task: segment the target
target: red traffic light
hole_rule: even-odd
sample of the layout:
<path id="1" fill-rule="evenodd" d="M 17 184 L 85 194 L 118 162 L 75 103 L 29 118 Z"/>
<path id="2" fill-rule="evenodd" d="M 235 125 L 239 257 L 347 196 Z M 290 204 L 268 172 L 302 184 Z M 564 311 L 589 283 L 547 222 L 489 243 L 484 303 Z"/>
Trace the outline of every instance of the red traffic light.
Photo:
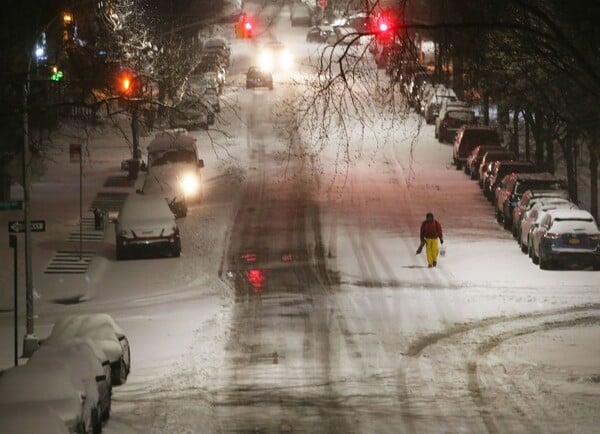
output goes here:
<path id="1" fill-rule="evenodd" d="M 251 30 L 252 28 L 252 24 L 250 22 L 246 22 L 244 27 L 245 27 L 246 30 Z"/>
<path id="2" fill-rule="evenodd" d="M 382 32 L 386 32 L 389 28 L 388 24 L 385 22 L 380 22 L 379 25 L 379 31 Z"/>
<path id="3" fill-rule="evenodd" d="M 120 92 L 127 95 L 131 94 L 133 90 L 134 86 L 134 78 L 130 72 L 122 72 L 118 77 L 117 86 Z"/>

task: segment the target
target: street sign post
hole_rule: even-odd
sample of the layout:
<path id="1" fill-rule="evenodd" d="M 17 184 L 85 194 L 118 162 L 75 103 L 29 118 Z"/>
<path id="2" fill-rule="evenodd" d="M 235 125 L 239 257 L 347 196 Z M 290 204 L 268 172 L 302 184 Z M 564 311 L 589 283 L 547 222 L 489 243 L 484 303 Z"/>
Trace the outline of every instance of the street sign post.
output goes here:
<path id="1" fill-rule="evenodd" d="M 23 206 L 23 201 L 21 200 L 7 200 L 9 201 L 4 201 L 0 202 L 0 211 L 2 211 L 21 210 Z"/>
<path id="2" fill-rule="evenodd" d="M 19 221 L 8 221 L 8 233 L 21 233 L 25 232 L 25 223 L 24 219 Z M 30 232 L 44 232 L 45 230 L 46 224 L 45 220 L 30 220 Z"/>
<path id="3" fill-rule="evenodd" d="M 14 288 L 14 366 L 18 366 L 18 259 L 17 242 L 17 238 L 15 234 L 9 234 L 9 247 L 13 249 L 13 267 L 14 274 L 13 278 Z"/>

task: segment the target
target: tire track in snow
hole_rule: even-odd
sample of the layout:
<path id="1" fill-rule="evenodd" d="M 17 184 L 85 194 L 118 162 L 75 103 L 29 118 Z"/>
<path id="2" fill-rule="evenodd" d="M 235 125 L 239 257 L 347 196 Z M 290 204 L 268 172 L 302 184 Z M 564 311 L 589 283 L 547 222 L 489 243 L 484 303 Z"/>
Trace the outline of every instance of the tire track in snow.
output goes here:
<path id="1" fill-rule="evenodd" d="M 600 323 L 600 304 L 587 304 L 579 306 L 505 317 L 490 318 L 467 324 L 460 324 L 439 332 L 429 334 L 410 344 L 404 355 L 411 358 L 412 362 L 406 370 L 407 378 L 413 369 L 418 369 L 420 374 L 410 377 L 418 380 L 413 387 L 431 390 L 430 399 L 441 396 L 447 401 L 441 403 L 442 408 L 450 406 L 446 411 L 458 411 L 478 429 L 494 434 L 505 432 L 548 432 L 548 420 L 553 420 L 554 414 L 532 400 L 531 396 L 539 396 L 539 390 L 533 389 L 526 392 L 522 390 L 527 386 L 510 379 L 500 381 L 498 374 L 493 372 L 486 377 L 484 368 L 487 354 L 504 342 L 517 337 L 553 329 Z M 422 373 L 428 368 L 431 373 L 429 379 Z M 498 406 L 500 398 L 507 404 Z M 449 429 L 459 429 L 458 424 Z M 504 414 L 510 408 L 510 414 Z M 475 415 L 480 421 L 476 422 Z"/>

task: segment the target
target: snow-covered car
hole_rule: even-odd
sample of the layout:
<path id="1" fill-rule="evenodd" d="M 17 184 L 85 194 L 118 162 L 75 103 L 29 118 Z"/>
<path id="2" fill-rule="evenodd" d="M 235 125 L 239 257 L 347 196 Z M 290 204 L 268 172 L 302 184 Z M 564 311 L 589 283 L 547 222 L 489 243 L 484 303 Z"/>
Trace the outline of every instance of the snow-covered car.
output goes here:
<path id="1" fill-rule="evenodd" d="M 515 173 L 534 173 L 539 171 L 532 162 L 525 160 L 498 160 L 493 162 L 486 179 L 486 187 L 484 190 L 484 196 L 494 205 L 496 205 L 498 198 L 498 193 L 501 186 L 500 185 L 507 175 Z"/>
<path id="2" fill-rule="evenodd" d="M 87 433 L 92 432 L 93 427 L 98 427 L 99 416 L 92 414 L 91 409 L 84 406 L 85 400 L 83 384 L 75 385 L 67 367 L 63 364 L 55 363 L 50 365 L 39 366 L 31 365 L 18 366 L 4 371 L 0 377 L 0 407 L 9 404 L 32 405 L 46 405 L 58 415 L 71 433 Z"/>
<path id="3" fill-rule="evenodd" d="M 362 44 L 361 37 L 354 27 L 348 26 L 334 26 L 332 33 L 328 37 L 326 41 L 328 44 L 335 45 L 355 45 Z"/>
<path id="4" fill-rule="evenodd" d="M 290 51 L 282 44 L 278 42 L 269 42 L 260 49 L 258 56 L 258 64 L 263 71 L 285 71 L 291 69 L 293 65 L 293 57 Z"/>
<path id="5" fill-rule="evenodd" d="M 316 26 L 309 29 L 306 37 L 306 41 L 309 42 L 323 43 L 326 42 L 329 36 L 333 32 L 333 28 L 330 26 Z"/>
<path id="6" fill-rule="evenodd" d="M 435 137 L 441 142 L 452 142 L 456 132 L 463 124 L 472 124 L 475 120 L 475 113 L 469 106 L 464 103 L 455 102 L 446 104 L 441 110 L 436 120 Z"/>
<path id="7" fill-rule="evenodd" d="M 505 149 L 498 145 L 480 145 L 475 147 L 471 153 L 467 158 L 465 165 L 465 173 L 469 174 L 471 179 L 477 179 L 479 176 L 479 168 L 485 154 L 490 151 L 502 151 Z"/>
<path id="8" fill-rule="evenodd" d="M 218 51 L 225 54 L 228 58 L 231 54 L 231 50 L 229 41 L 225 37 L 215 36 L 217 37 L 212 37 L 204 41 L 202 47 L 202 53 Z"/>
<path id="9" fill-rule="evenodd" d="M 127 338 L 122 329 L 109 314 L 102 313 L 92 313 L 88 314 L 71 315 L 57 319 L 48 338 L 43 341 L 43 346 L 72 342 L 77 339 L 84 339 L 88 338 L 99 346 L 106 356 L 110 363 L 111 385 L 119 385 L 125 383 L 131 368 L 130 346 Z"/>
<path id="10" fill-rule="evenodd" d="M 202 192 L 201 170 L 204 166 L 204 161 L 200 158 L 196 140 L 183 129 L 176 132 L 167 131 L 157 134 L 147 148 L 148 161 L 146 165 L 147 171 L 142 188 L 137 192 L 146 195 L 160 195 L 165 199 L 176 218 L 186 217 L 188 209 L 188 204 L 200 200 Z"/>
<path id="11" fill-rule="evenodd" d="M 565 263 L 593 265 L 594 269 L 600 269 L 600 231 L 593 217 L 588 211 L 579 209 L 558 209 L 547 212 L 537 228 L 532 231 L 532 259 L 535 264 L 539 263 L 540 269 L 550 269 Z"/>
<path id="12" fill-rule="evenodd" d="M 204 102 L 200 96 L 186 95 L 169 112 L 169 123 L 172 128 L 199 128 L 206 129 L 215 122 L 215 115 L 210 106 Z"/>
<path id="13" fill-rule="evenodd" d="M 514 238 L 518 240 L 520 237 L 520 230 L 522 218 L 525 212 L 529 210 L 537 203 L 545 199 L 556 198 L 570 200 L 570 193 L 566 190 L 527 190 L 522 196 L 515 208 L 514 208 L 512 216 L 512 226 L 511 231 Z"/>
<path id="14" fill-rule="evenodd" d="M 461 169 L 468 157 L 476 146 L 481 145 L 487 145 L 500 146 L 500 139 L 496 130 L 490 127 L 475 125 L 462 125 L 456 132 L 453 145 L 453 161 L 457 169 Z"/>
<path id="15" fill-rule="evenodd" d="M 290 7 L 290 19 L 292 27 L 297 26 L 308 26 L 312 25 L 313 18 L 312 17 L 312 13 L 310 7 L 306 3 L 300 2 L 294 2 Z"/>
<path id="16" fill-rule="evenodd" d="M 96 407 L 101 419 L 105 420 L 109 418 L 111 407 L 111 390 L 110 363 L 106 357 L 106 355 L 102 356 L 104 364 L 98 359 L 97 354 L 99 348 L 93 349 L 93 342 L 89 339 L 76 339 L 70 342 L 62 342 L 51 345 L 44 345 L 31 356 L 28 363 L 41 367 L 49 363 L 64 363 L 69 370 L 71 376 L 75 376 L 77 380 L 82 382 L 85 387 L 86 405 Z"/>
<path id="17" fill-rule="evenodd" d="M 567 199 L 557 198 L 546 198 L 535 200 L 531 207 L 525 210 L 521 218 L 520 226 L 518 237 L 519 244 L 522 252 L 531 254 L 529 250 L 532 242 L 532 233 L 539 225 L 547 212 L 556 209 L 575 209 L 579 207 Z"/>
<path id="18" fill-rule="evenodd" d="M 267 71 L 255 66 L 251 66 L 248 70 L 246 76 L 246 88 L 250 89 L 258 87 L 266 87 L 272 90 L 273 88 L 273 77 L 271 72 Z"/>
<path id="19" fill-rule="evenodd" d="M 458 99 L 454 91 L 441 84 L 429 85 L 423 91 L 423 95 L 420 100 L 420 111 L 425 119 L 427 124 L 433 124 L 439 113 L 439 111 L 442 106 L 444 101 L 456 102 Z"/>
<path id="20" fill-rule="evenodd" d="M 532 189 L 549 190 L 566 190 L 567 186 L 565 181 L 558 179 L 553 175 L 544 171 L 543 173 L 515 173 L 505 176 L 498 189 L 497 188 L 495 209 L 498 222 L 502 222 L 505 229 L 511 229 L 513 211 L 524 193 L 528 190 Z"/>
<path id="21" fill-rule="evenodd" d="M 495 161 L 504 160 L 515 160 L 518 158 L 514 152 L 505 149 L 503 150 L 494 150 L 486 152 L 483 157 L 479 166 L 479 185 L 482 189 L 482 193 L 487 197 L 487 192 L 489 188 L 489 177 Z"/>
<path id="22" fill-rule="evenodd" d="M 181 243 L 179 229 L 172 211 L 162 194 L 158 195 L 145 194 L 129 196 L 123 205 L 116 220 L 115 226 L 116 240 L 116 256 L 117 260 L 125 259 L 140 253 L 149 251 L 165 253 L 169 253 L 174 257 L 179 257 L 181 252 Z"/>
<path id="23" fill-rule="evenodd" d="M 65 424 L 57 414 L 50 406 L 43 403 L 19 403 L 15 404 L 0 404 L 0 433 L 15 434 L 30 434 L 34 433 L 53 434 L 68 434 L 69 432 Z"/>

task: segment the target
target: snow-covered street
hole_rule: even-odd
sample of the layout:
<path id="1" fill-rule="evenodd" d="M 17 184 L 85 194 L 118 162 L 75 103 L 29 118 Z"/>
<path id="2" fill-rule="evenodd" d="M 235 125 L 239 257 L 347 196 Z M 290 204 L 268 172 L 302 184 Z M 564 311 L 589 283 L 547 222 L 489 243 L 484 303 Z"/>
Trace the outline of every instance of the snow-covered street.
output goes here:
<path id="1" fill-rule="evenodd" d="M 598 433 L 600 398 L 600 272 L 588 270 L 541 270 L 521 251 L 509 232 L 502 228 L 476 183 L 452 166 L 452 147 L 434 140 L 433 126 L 420 122 L 416 114 L 376 137 L 353 135 L 350 143 L 357 157 L 341 168 L 336 142 L 312 159 L 303 150 L 310 136 L 286 137 L 281 105 L 303 93 L 302 85 L 275 73 L 275 89 L 244 89 L 245 75 L 258 41 L 232 40 L 233 61 L 222 100 L 224 108 L 214 128 L 227 133 L 194 131 L 204 160 L 204 198 L 180 220 L 182 257 L 116 261 L 113 224 L 100 239 L 82 243 L 92 257 L 83 274 L 48 273 L 48 268 L 60 250 L 78 253 L 79 243 L 68 236 L 78 230 L 79 165 L 69 163 L 69 144 L 83 139 L 84 133 L 71 128 L 58 144 L 45 176 L 32 186 L 32 218 L 46 220 L 46 232 L 32 234 L 35 299 L 35 334 L 46 338 L 55 320 L 70 313 L 108 312 L 129 336 L 133 369 L 126 384 L 114 389 L 111 417 L 104 427 L 106 434 L 153 433 L 272 432 L 545 433 Z M 143 179 L 125 186 L 106 186 L 107 180 L 126 176 L 118 166 L 131 152 L 116 132 L 91 131 L 84 171 L 84 213 L 100 192 L 135 194 Z M 12 252 L 6 240 L 0 247 L 1 272 L 0 279 L 0 369 L 10 368 L 13 359 Z M 261 14 L 277 13 L 277 20 L 262 40 L 276 36 L 304 63 L 316 47 L 304 43 L 307 27 L 290 27 L 288 9 L 272 6 Z M 443 226 L 446 252 L 435 268 L 428 268 L 424 254 L 414 255 L 419 243 L 419 225 L 430 210 Z M 22 217 L 17 211 L 0 213 L 0 225 Z M 20 340 L 24 332 L 24 295 L 20 295 Z M 145 147 L 155 132 L 143 138 Z"/>

